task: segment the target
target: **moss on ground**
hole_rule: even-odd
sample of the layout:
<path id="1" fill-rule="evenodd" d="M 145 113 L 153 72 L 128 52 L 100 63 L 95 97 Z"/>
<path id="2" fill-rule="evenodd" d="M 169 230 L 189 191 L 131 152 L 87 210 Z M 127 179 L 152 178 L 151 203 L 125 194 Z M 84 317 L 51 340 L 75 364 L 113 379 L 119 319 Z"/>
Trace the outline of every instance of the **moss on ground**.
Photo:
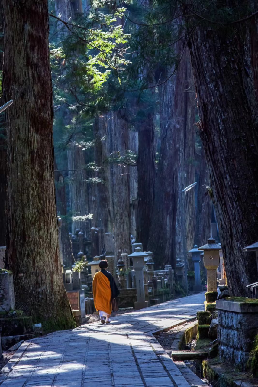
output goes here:
<path id="1" fill-rule="evenodd" d="M 237 387 L 246 382 L 250 383 L 252 379 L 252 376 L 250 372 L 241 372 L 237 369 L 232 367 L 232 365 L 224 362 L 220 360 L 218 356 L 213 359 L 204 360 L 202 363 L 203 373 L 204 378 L 208 380 L 211 385 L 218 387 Z"/>
<path id="2" fill-rule="evenodd" d="M 230 297 L 226 298 L 226 301 L 233 301 L 243 303 L 254 304 L 258 304 L 258 299 L 247 298 L 243 297 Z"/>
<path id="3" fill-rule="evenodd" d="M 208 351 L 211 345 L 211 340 L 207 338 L 203 339 L 198 339 L 196 342 L 195 350 L 198 351 L 203 351 L 201 350 L 206 351 L 206 350 Z"/>

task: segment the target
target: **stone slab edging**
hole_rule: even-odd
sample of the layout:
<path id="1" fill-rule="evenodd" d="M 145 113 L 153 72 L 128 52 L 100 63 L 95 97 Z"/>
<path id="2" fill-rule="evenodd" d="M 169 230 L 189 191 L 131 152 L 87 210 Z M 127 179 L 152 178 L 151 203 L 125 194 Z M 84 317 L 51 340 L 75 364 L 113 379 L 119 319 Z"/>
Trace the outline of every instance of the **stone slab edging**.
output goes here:
<path id="1" fill-rule="evenodd" d="M 258 303 L 250 303 L 238 301 L 224 300 L 217 300 L 216 303 L 216 309 L 230 312 L 241 313 L 258 313 Z"/>
<path id="2" fill-rule="evenodd" d="M 151 346 L 154 352 L 168 374 L 171 380 L 175 385 L 177 387 L 184 387 L 191 386 L 191 382 L 185 378 L 184 372 L 180 369 L 159 342 L 155 335 L 159 333 L 168 331 L 171 329 L 187 324 L 187 323 L 192 326 L 196 323 L 196 318 L 189 318 L 181 322 L 170 327 L 165 328 L 161 330 L 155 331 L 149 333 L 144 335 L 151 337 L 151 342 L 152 340 Z M 192 373 L 192 378 L 194 375 L 195 383 L 199 386 L 208 387 L 208 384 L 206 383 L 190 370 L 184 363 L 185 367 L 189 370 L 189 373 Z M 185 333 L 185 330 L 190 327 L 184 329 L 180 333 L 181 335 Z"/>

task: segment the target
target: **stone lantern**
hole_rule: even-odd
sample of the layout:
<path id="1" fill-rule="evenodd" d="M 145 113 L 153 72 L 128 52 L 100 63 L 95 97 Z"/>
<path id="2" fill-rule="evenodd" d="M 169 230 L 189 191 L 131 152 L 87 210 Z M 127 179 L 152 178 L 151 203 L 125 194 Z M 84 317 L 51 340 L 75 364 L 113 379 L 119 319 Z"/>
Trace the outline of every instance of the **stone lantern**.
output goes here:
<path id="1" fill-rule="evenodd" d="M 137 302 L 134 303 L 134 308 L 136 309 L 140 309 L 148 306 L 148 301 L 145 301 L 144 279 L 143 269 L 145 264 L 144 259 L 144 258 L 147 254 L 141 251 L 140 252 L 141 247 L 136 247 L 135 250 L 129 257 L 133 259 L 133 266 L 135 273 L 135 281 L 137 293 Z"/>
<path id="2" fill-rule="evenodd" d="M 192 261 L 194 262 L 195 278 L 195 283 L 194 290 L 197 291 L 202 290 L 201 282 L 200 269 L 201 253 L 202 251 L 198 249 L 197 245 L 196 245 L 188 252 L 192 254 Z"/>
<path id="3" fill-rule="evenodd" d="M 256 258 L 257 270 L 258 272 L 258 241 L 250 245 L 245 247 L 244 250 L 244 251 L 249 252 L 254 251 L 256 254 Z M 257 282 L 247 285 L 247 287 L 251 292 L 253 298 L 258 298 L 258 282 Z"/>
<path id="4" fill-rule="evenodd" d="M 203 250 L 204 252 L 204 256 L 203 261 L 204 265 L 207 270 L 207 292 L 217 292 L 217 269 L 219 265 L 219 251 L 221 248 L 220 244 L 215 243 L 215 241 L 213 238 L 209 238 L 208 243 L 203 246 L 199 247 L 198 251 L 199 250 Z"/>
<path id="5" fill-rule="evenodd" d="M 132 248 L 133 254 L 136 250 L 136 248 L 140 248 L 141 249 L 136 251 L 143 251 L 143 247 L 142 243 L 134 243 L 132 244 Z"/>

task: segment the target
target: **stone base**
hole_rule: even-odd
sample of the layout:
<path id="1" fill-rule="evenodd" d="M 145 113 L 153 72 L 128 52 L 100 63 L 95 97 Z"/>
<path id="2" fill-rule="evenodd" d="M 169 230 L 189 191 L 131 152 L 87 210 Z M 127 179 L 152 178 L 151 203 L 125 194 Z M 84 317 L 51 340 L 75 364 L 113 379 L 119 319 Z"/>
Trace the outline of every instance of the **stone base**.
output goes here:
<path id="1" fill-rule="evenodd" d="M 137 310 L 148 307 L 148 301 L 145 301 L 141 302 L 134 302 L 134 309 Z"/>

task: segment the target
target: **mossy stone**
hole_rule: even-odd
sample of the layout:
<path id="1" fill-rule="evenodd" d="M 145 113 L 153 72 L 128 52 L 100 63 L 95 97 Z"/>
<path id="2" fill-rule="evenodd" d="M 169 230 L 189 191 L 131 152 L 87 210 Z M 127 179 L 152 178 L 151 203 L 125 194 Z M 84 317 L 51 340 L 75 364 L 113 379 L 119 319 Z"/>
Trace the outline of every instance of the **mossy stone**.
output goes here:
<path id="1" fill-rule="evenodd" d="M 207 303 L 206 301 L 205 306 L 205 310 L 211 312 L 211 313 L 215 311 L 216 309 L 216 305 L 215 301 L 214 303 Z"/>
<path id="2" fill-rule="evenodd" d="M 208 338 L 208 334 L 210 326 L 209 324 L 205 324 L 203 325 L 199 325 L 198 328 L 198 337 L 200 340 Z"/>
<path id="3" fill-rule="evenodd" d="M 251 352 L 250 353 L 249 359 L 247 365 L 248 367 L 251 371 L 254 377 L 258 377 L 258 335 L 256 335 L 253 345 L 253 348 Z"/>
<path id="4" fill-rule="evenodd" d="M 198 324 L 200 325 L 209 324 L 211 323 L 212 316 L 210 312 L 208 311 L 200 311 L 198 312 L 197 313 Z"/>
<path id="5" fill-rule="evenodd" d="M 208 303 L 212 303 L 216 301 L 218 296 L 218 292 L 214 291 L 210 291 L 212 292 L 206 292 L 205 294 L 205 298 L 207 302 Z"/>

